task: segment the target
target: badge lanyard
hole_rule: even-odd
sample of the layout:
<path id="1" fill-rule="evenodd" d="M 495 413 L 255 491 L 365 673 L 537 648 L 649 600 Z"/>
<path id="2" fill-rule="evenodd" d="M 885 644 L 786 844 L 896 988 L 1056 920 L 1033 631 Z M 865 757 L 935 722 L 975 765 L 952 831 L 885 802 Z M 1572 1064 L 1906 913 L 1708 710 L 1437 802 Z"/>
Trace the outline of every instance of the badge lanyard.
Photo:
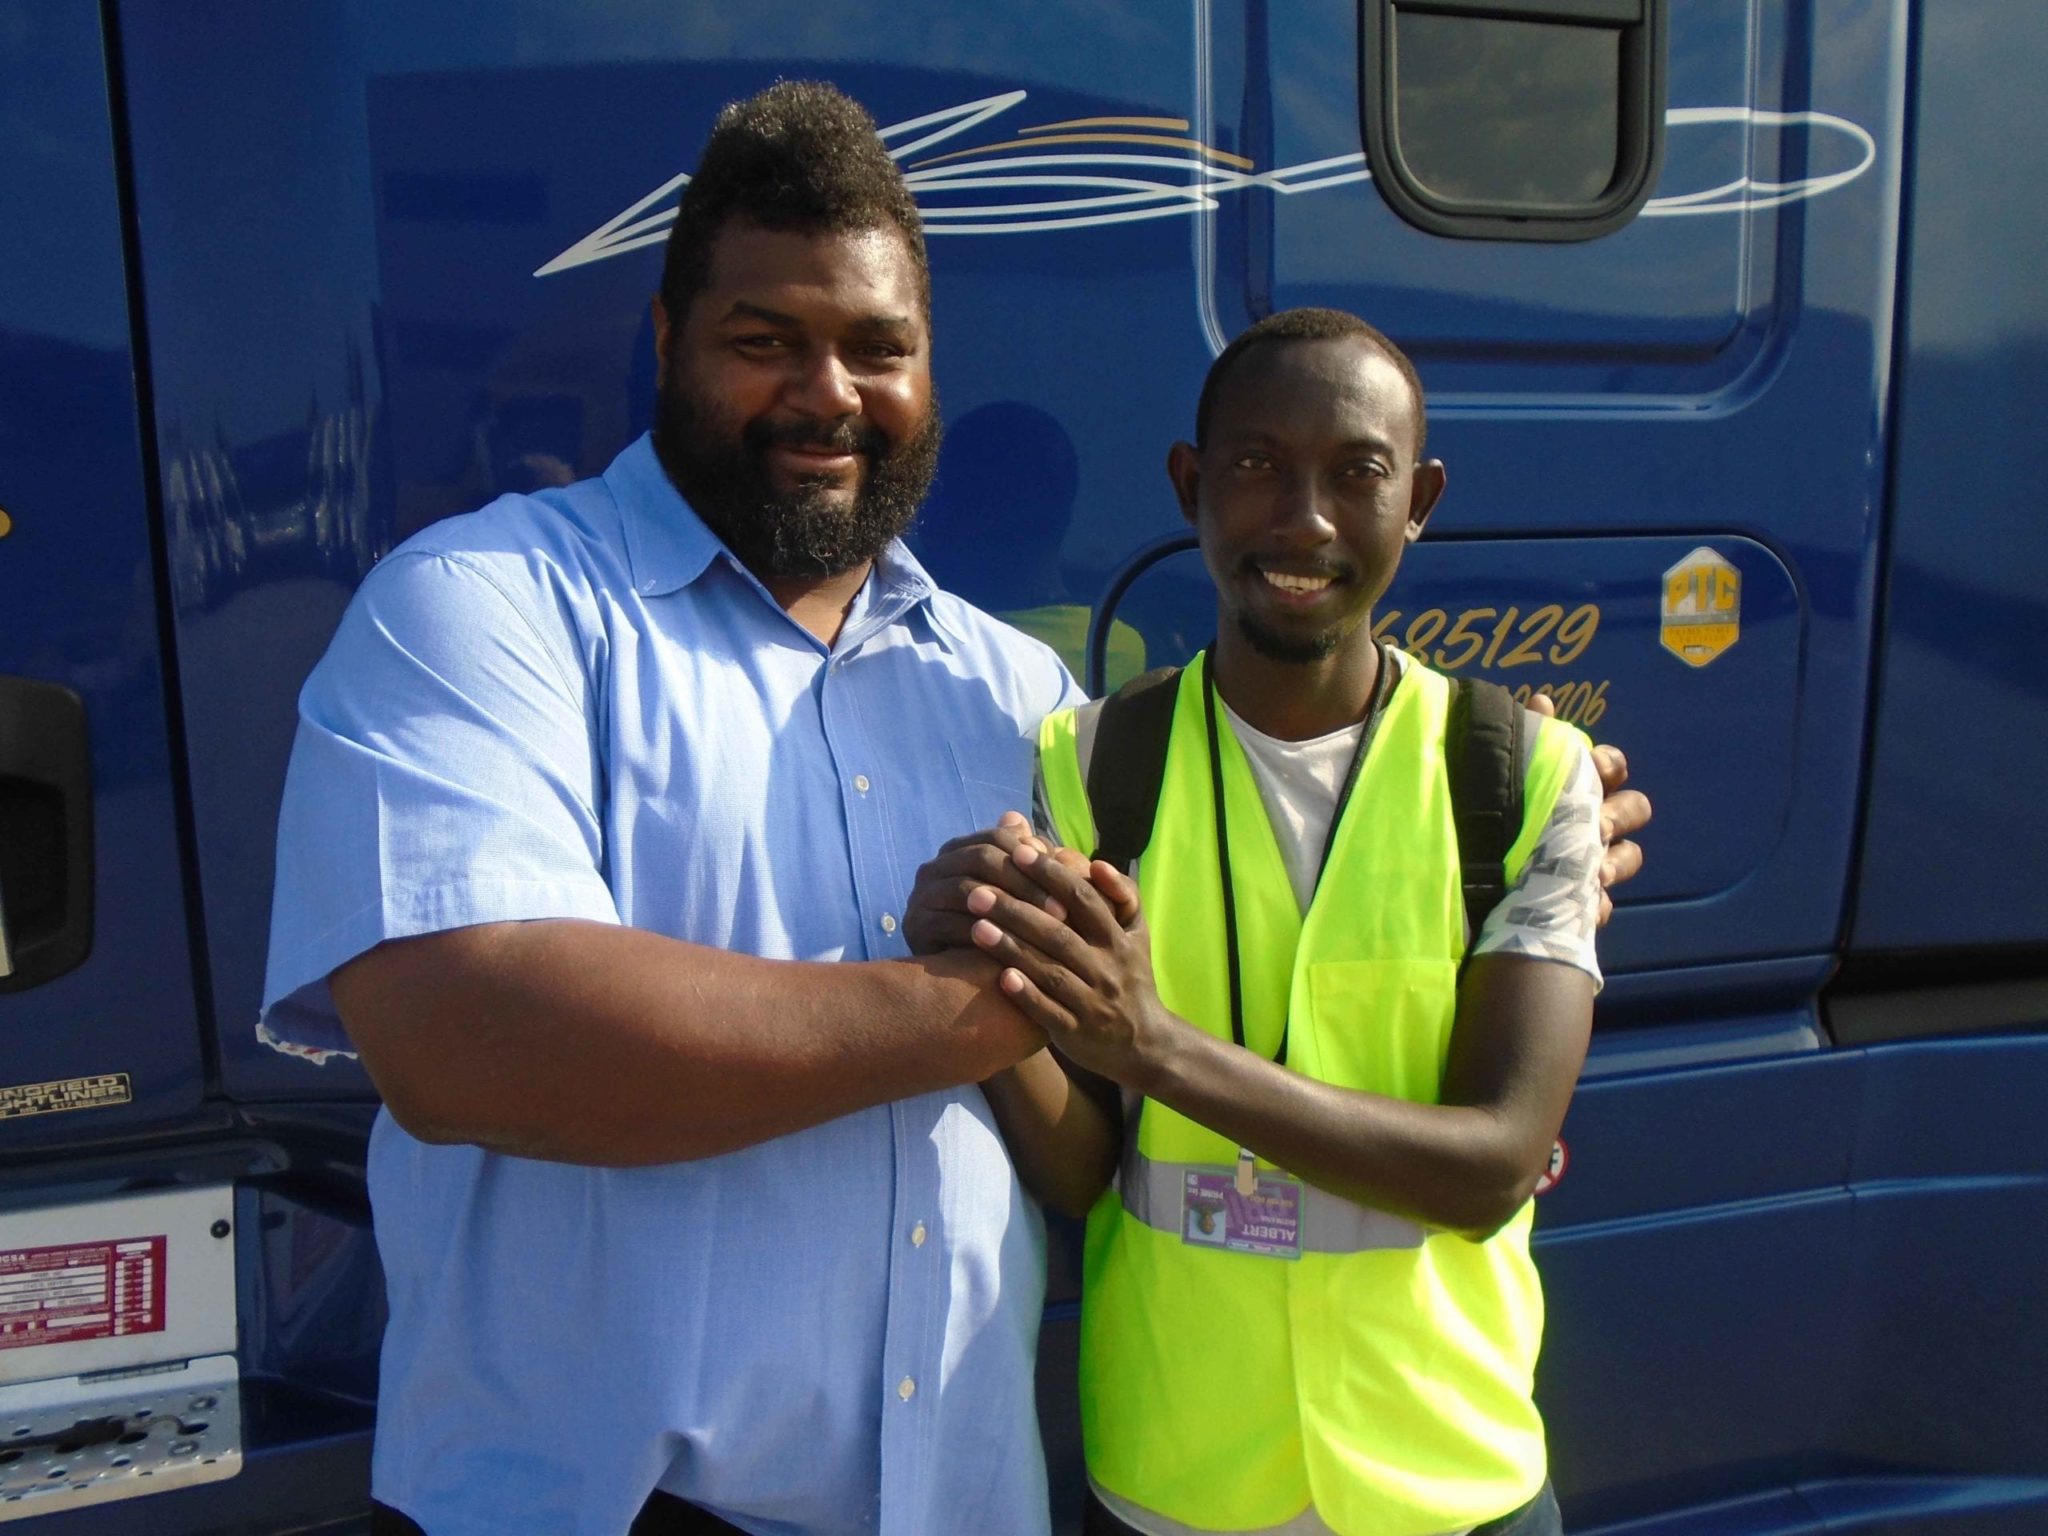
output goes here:
<path id="1" fill-rule="evenodd" d="M 1216 841 L 1223 906 L 1232 1039 L 1239 1048 L 1248 1048 L 1244 1028 L 1240 956 L 1223 782 L 1212 653 L 1203 658 L 1204 699 Z M 1350 760 L 1324 842 L 1315 878 L 1318 889 L 1365 758 L 1375 721 L 1391 689 L 1394 668 L 1384 645 L 1379 645 L 1379 671 L 1363 720 L 1359 740 Z M 1251 1149 L 1240 1146 L 1236 1169 L 1236 1185 L 1240 1193 L 1248 1195 L 1256 1188 L 1256 1161 Z M 1286 1021 L 1273 1060 L 1285 1065 L 1291 1019 Z"/>

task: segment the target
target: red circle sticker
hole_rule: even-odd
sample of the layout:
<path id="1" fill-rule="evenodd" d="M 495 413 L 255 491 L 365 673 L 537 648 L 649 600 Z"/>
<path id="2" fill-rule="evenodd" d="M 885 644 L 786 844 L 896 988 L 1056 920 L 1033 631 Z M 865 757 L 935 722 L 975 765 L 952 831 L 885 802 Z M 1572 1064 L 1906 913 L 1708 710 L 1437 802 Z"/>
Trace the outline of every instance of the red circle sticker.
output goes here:
<path id="1" fill-rule="evenodd" d="M 1545 1170 L 1536 1183 L 1533 1193 L 1539 1196 L 1548 1192 L 1562 1180 L 1569 1166 L 1570 1158 L 1566 1145 L 1561 1138 L 1554 1142 Z"/>

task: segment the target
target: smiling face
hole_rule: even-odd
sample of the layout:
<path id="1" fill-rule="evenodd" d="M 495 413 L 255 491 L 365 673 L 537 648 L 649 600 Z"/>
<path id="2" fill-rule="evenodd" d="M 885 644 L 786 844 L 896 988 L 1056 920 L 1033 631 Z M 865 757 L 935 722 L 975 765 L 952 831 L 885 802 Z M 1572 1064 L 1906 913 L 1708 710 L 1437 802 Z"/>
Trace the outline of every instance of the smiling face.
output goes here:
<path id="1" fill-rule="evenodd" d="M 717 235 L 705 280 L 680 318 L 654 306 L 660 373 L 655 445 L 676 487 L 740 560 L 765 581 L 832 577 L 862 567 L 908 525 L 930 485 L 941 434 L 930 374 L 929 326 L 917 267 L 903 235 L 892 227 L 822 235 L 775 231 L 735 221 Z"/>
<path id="2" fill-rule="evenodd" d="M 1405 546 L 1419 535 L 1444 486 L 1442 463 L 1416 460 L 1418 402 L 1399 368 L 1365 337 L 1264 341 L 1236 360 L 1214 395 L 1205 445 L 1176 444 L 1168 468 L 1219 595 L 1219 633 L 1226 618 L 1261 655 L 1280 662 L 1318 662 L 1352 645 L 1370 645 L 1370 612 L 1392 579 Z"/>

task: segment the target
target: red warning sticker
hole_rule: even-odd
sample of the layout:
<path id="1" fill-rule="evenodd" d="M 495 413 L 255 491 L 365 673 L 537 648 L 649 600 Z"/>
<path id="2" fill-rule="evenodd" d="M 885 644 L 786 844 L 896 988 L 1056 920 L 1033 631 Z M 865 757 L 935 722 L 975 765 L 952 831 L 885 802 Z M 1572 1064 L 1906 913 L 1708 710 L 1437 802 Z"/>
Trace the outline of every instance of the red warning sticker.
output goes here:
<path id="1" fill-rule="evenodd" d="M 0 1350 L 108 1337 L 161 1332 L 165 1327 L 165 1235 L 129 1239 L 0 1251 Z"/>
<path id="2" fill-rule="evenodd" d="M 1568 1169 L 1570 1160 L 1567 1146 L 1559 1137 L 1554 1143 L 1545 1169 L 1536 1182 L 1533 1193 L 1540 1196 L 1547 1193 L 1561 1181 Z"/>

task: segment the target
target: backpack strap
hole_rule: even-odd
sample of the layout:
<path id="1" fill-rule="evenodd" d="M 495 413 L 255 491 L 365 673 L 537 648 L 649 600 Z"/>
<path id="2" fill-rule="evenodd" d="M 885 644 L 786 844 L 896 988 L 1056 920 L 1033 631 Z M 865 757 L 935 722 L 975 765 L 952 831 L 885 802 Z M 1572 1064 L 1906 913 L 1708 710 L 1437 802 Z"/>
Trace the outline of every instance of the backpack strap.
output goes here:
<path id="1" fill-rule="evenodd" d="M 1507 891 L 1506 858 L 1521 830 L 1524 814 L 1524 783 L 1533 742 L 1524 711 L 1506 687 L 1481 679 L 1454 677 L 1444 748 L 1467 919 L 1472 938 Z M 1163 782 L 1181 669 L 1162 667 L 1130 681 L 1101 704 L 1085 782 L 1099 841 L 1093 855 L 1126 870 L 1149 845 Z"/>
<path id="2" fill-rule="evenodd" d="M 1505 896 L 1508 884 L 1505 858 L 1521 830 L 1524 813 L 1524 783 L 1532 742 L 1523 709 L 1504 686 L 1481 679 L 1458 677 L 1451 679 L 1452 693 L 1445 740 L 1446 767 L 1461 867 L 1462 887 L 1471 940 L 1475 940 L 1486 917 Z"/>
<path id="3" fill-rule="evenodd" d="M 1092 855 L 1126 871 L 1149 843 L 1161 793 L 1181 668 L 1154 669 L 1131 680 L 1100 704 L 1086 778 L 1086 789 L 1097 832 L 1098 846 Z"/>

